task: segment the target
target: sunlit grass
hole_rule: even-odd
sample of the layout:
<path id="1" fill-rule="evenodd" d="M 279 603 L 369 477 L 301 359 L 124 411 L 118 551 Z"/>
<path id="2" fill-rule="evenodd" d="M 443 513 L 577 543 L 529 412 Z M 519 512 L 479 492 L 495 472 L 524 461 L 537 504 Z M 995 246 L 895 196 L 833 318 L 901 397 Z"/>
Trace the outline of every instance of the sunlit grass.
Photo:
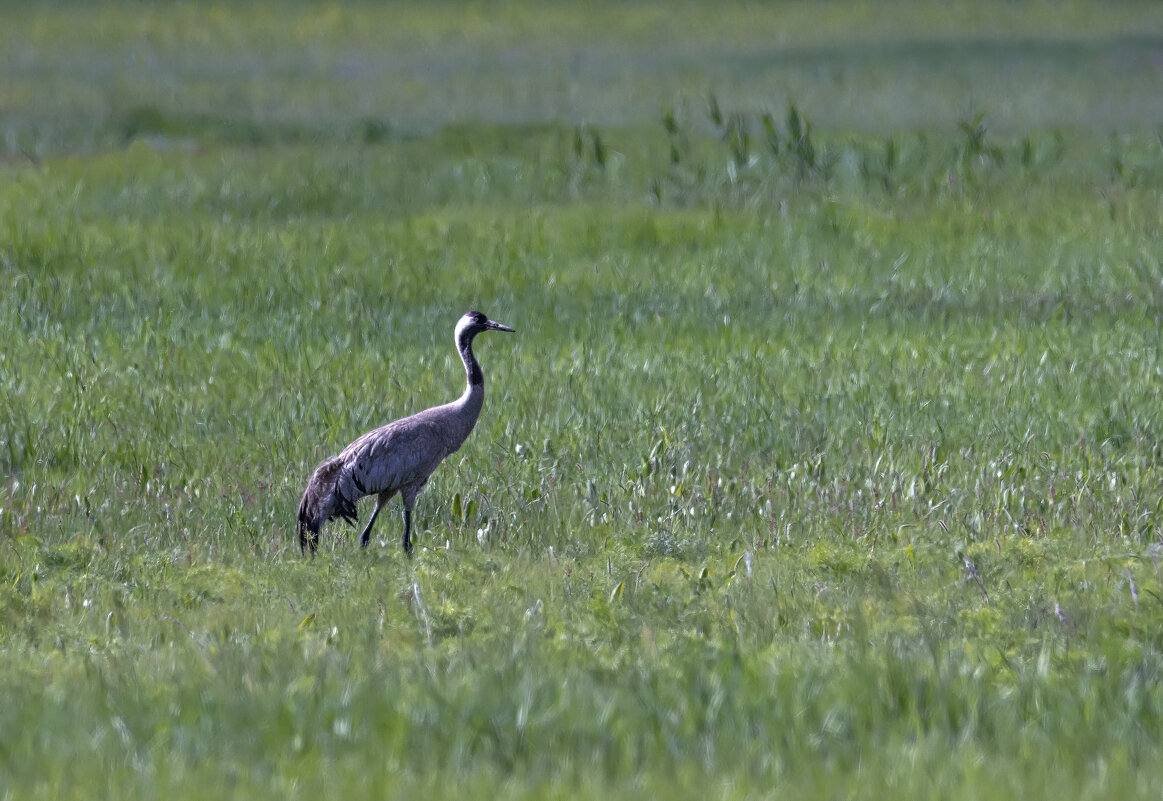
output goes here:
<path id="1" fill-rule="evenodd" d="M 679 85 L 648 76 L 655 98 L 619 125 L 547 116 L 531 94 L 518 123 L 488 124 L 460 105 L 423 136 L 377 127 L 393 113 L 336 95 L 336 131 L 316 127 L 334 108 L 271 67 L 286 41 L 303 45 L 305 80 L 324 80 L 338 38 L 369 49 L 388 12 L 372 6 L 182 6 L 171 15 L 113 5 L 12 12 L 26 38 L 0 34 L 28 77 L 52 62 L 33 46 L 72 41 L 79 61 L 117 59 L 137 37 L 163 54 L 144 91 L 98 78 L 142 127 L 129 132 L 101 99 L 52 121 L 32 102 L 11 118 L 22 155 L 0 167 L 0 791 L 15 798 L 351 796 L 1145 798 L 1157 795 L 1163 584 L 1160 580 L 1160 166 L 1158 140 L 1131 117 L 1115 136 L 1083 119 L 1066 130 L 1002 126 L 968 108 L 947 126 L 823 124 L 812 95 L 758 103 L 703 78 Z M 459 394 L 463 375 L 450 334 L 458 315 L 475 306 L 519 331 L 478 343 L 488 396 L 477 430 L 420 495 L 416 558 L 402 556 L 400 510 L 382 516 L 367 552 L 341 524 L 327 528 L 318 558 L 301 559 L 292 529 L 298 495 L 313 465 L 367 428 Z M 1126 32 L 1134 6 L 998 4 L 990 21 L 958 3 L 789 5 L 783 25 L 799 37 L 818 19 L 821 47 L 891 40 L 885 21 L 915 11 L 915 33 L 1007 39 L 992 26 L 1008 19 L 1017 35 L 1087 39 Z M 457 17 L 401 6 L 392 34 L 402 64 L 450 39 L 493 53 L 546 22 L 546 44 L 607 27 L 619 8 L 538 7 L 480 5 Z M 664 36 L 694 36 L 692 65 L 711 33 L 763 38 L 766 17 L 746 8 L 666 16 L 649 3 L 624 10 L 645 53 Z M 247 82 L 199 86 L 190 73 L 253 51 L 261 75 L 227 112 L 214 94 Z M 170 68 L 173 96 L 149 96 Z M 495 73 L 479 79 L 498 92 L 513 87 Z"/>

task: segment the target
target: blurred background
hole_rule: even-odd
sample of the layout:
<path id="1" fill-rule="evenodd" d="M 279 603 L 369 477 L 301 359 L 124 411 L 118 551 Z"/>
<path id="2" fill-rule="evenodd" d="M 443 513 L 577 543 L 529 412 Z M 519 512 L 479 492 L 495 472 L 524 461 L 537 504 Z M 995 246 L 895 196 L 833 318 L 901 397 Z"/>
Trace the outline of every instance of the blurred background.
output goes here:
<path id="1" fill-rule="evenodd" d="M 1156 3 L 1037 0 L 1017 2 L 947 2 L 943 0 L 863 0 L 750 3 L 647 2 L 221 3 L 193 1 L 178 3 L 5 3 L 0 31 L 0 135 L 4 152 L 34 154 L 103 148 L 142 136 L 158 141 L 214 138 L 254 144 L 272 140 L 365 140 L 414 134 L 457 123 L 562 123 L 616 126 L 656 123 L 663 112 L 716 94 L 726 108 L 782 108 L 792 98 L 821 126 L 878 133 L 920 128 L 942 130 L 984 112 L 997 132 L 1063 127 L 1099 132 L 1151 129 L 1163 120 L 1163 11 Z"/>

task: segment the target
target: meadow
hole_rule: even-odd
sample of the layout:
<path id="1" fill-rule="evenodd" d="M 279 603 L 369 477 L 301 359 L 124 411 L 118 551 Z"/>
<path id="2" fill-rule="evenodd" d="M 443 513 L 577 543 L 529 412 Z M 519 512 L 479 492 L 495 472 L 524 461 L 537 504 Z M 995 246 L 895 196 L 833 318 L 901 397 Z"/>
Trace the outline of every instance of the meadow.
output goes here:
<path id="1" fill-rule="evenodd" d="M 516 3 L 5 3 L 0 57 L 0 798 L 885 798 L 1156 798 L 1163 783 L 1163 483 L 1160 479 L 1163 280 L 1163 6 L 1133 2 L 877 2 L 542 4 Z M 476 431 L 419 496 L 415 557 L 404 557 L 399 501 L 382 514 L 366 551 L 354 530 L 332 522 L 314 559 L 301 556 L 293 527 L 300 492 L 315 465 L 367 429 L 460 394 L 464 381 L 451 327 L 471 307 L 518 330 L 477 340 L 488 393 Z"/>

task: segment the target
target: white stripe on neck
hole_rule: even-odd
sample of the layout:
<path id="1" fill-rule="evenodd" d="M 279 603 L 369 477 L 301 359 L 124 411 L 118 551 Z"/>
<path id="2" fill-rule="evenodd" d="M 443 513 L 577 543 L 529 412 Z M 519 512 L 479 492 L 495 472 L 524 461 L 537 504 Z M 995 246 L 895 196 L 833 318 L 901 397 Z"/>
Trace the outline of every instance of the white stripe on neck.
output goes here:
<path id="1" fill-rule="evenodd" d="M 468 327 L 472 326 L 475 322 L 474 318 L 466 313 L 459 320 L 455 328 L 454 337 L 458 347 L 464 332 Z"/>

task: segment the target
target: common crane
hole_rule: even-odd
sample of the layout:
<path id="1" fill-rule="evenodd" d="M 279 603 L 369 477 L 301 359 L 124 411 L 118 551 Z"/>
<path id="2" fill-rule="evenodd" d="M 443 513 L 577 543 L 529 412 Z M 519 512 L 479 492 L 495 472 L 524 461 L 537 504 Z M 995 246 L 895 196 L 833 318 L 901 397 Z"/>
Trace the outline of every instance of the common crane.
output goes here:
<path id="1" fill-rule="evenodd" d="M 364 497 L 377 494 L 376 506 L 360 537 L 361 548 L 368 545 L 372 527 L 381 510 L 394 495 L 401 493 L 404 509 L 403 548 L 408 555 L 412 553 L 411 516 L 416 498 L 431 474 L 444 458 L 458 450 L 473 429 L 482 408 L 484 397 L 484 377 L 472 349 L 474 336 L 486 331 L 515 332 L 512 328 L 489 319 L 479 311 L 470 311 L 461 317 L 455 328 L 455 342 L 467 372 L 467 388 L 458 400 L 427 409 L 368 432 L 353 441 L 337 456 L 326 460 L 317 467 L 303 494 L 298 513 L 298 531 L 301 550 L 315 553 L 323 524 L 339 517 L 353 525 L 357 522 L 357 502 Z"/>

